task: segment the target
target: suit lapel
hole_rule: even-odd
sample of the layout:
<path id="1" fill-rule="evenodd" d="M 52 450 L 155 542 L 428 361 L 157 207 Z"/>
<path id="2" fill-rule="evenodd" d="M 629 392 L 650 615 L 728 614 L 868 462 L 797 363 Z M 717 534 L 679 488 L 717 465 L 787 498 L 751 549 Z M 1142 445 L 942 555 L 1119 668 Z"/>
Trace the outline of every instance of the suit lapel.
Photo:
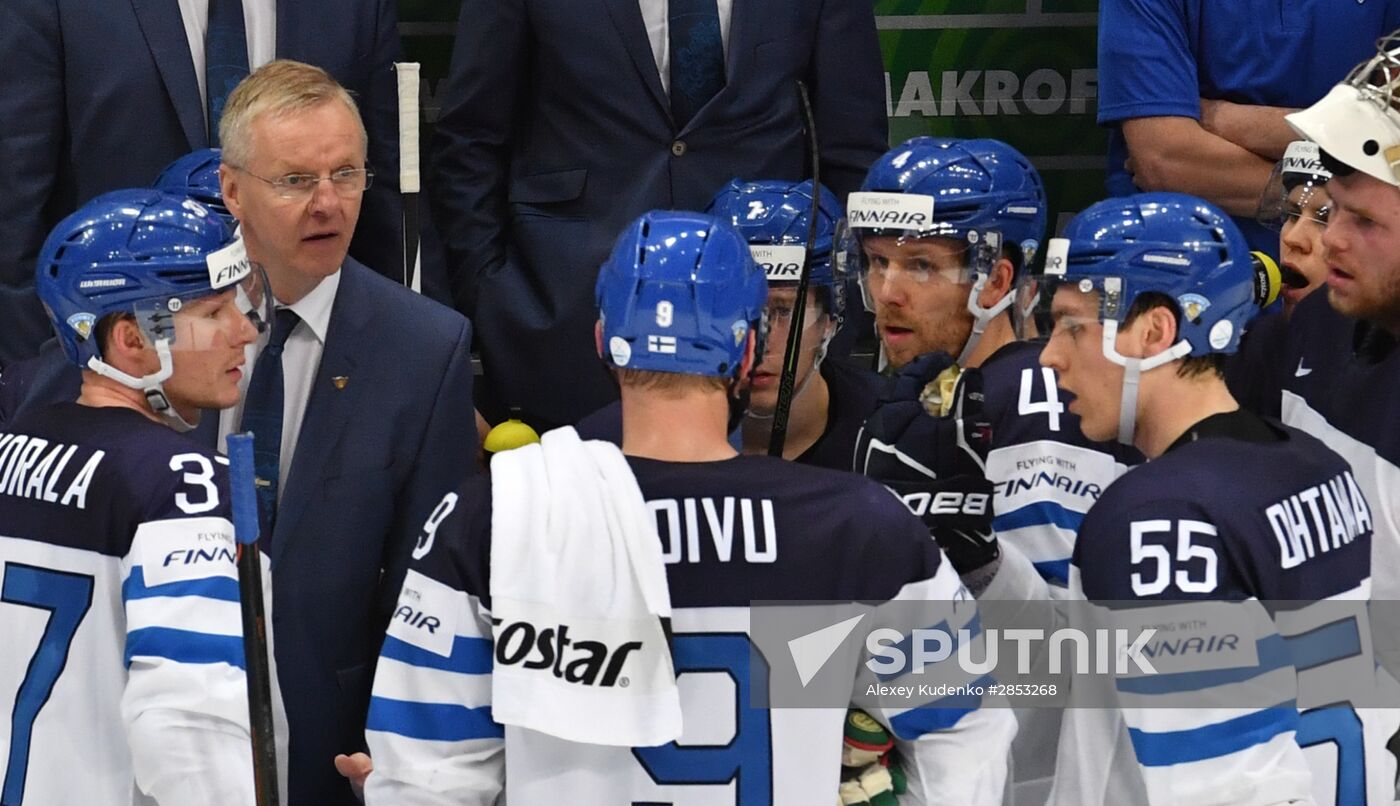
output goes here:
<path id="1" fill-rule="evenodd" d="M 346 424 L 354 412 L 365 383 L 354 383 L 355 356 L 361 349 L 360 340 L 372 315 L 372 309 L 365 304 L 356 271 L 369 271 L 346 260 L 333 305 L 320 364 L 316 372 L 276 521 L 271 559 L 274 565 L 296 533 L 298 522 L 305 510 L 308 501 L 319 494 L 322 479 L 329 467 L 331 455 Z M 352 379 L 339 389 L 334 381 L 337 377 Z"/>
<path id="2" fill-rule="evenodd" d="M 635 66 L 653 98 L 669 118 L 669 102 L 662 85 L 640 8 L 637 0 L 604 0 L 609 13 Z"/>
<path id="3" fill-rule="evenodd" d="M 132 0 L 132 4 L 149 49 L 156 64 L 191 150 L 203 148 L 208 144 L 203 103 L 194 69 L 180 10 L 176 0 Z"/>

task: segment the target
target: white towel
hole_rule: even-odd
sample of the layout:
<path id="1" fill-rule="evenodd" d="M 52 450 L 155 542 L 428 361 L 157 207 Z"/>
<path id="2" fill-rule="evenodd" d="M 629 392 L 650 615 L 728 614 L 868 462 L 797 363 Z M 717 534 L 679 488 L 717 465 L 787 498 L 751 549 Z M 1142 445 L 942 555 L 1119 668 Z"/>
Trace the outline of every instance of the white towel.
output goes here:
<path id="1" fill-rule="evenodd" d="M 672 661 L 661 619 L 670 618 L 670 601 L 659 538 L 632 471 L 618 447 L 601 441 L 582 442 L 571 426 L 547 432 L 540 443 L 497 454 L 492 461 L 492 543 L 490 559 L 490 605 L 496 649 L 492 685 L 492 713 L 498 723 L 528 728 L 570 741 L 617 746 L 655 746 L 673 741 L 681 735 L 680 701 Z"/>

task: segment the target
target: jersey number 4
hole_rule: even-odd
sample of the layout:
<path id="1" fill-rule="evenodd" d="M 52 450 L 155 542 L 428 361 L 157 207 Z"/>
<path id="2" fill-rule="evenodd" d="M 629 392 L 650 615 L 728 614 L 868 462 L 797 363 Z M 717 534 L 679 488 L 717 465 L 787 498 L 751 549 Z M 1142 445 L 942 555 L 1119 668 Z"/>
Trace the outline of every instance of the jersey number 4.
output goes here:
<path id="1" fill-rule="evenodd" d="M 49 699 L 56 682 L 66 666 L 71 645 L 78 628 L 91 607 L 94 584 L 92 576 L 57 571 L 10 562 L 4 567 L 3 585 L 0 589 L 0 602 L 49 611 L 49 618 L 16 696 L 10 728 L 10 745 L 0 797 L 0 806 L 19 806 L 23 803 L 28 763 L 34 724 L 40 711 Z"/>
<path id="2" fill-rule="evenodd" d="M 1036 373 L 1032 368 L 1022 369 L 1018 405 L 1018 415 L 1025 416 L 1039 414 L 1046 414 L 1049 421 L 1048 426 L 1050 431 L 1055 432 L 1060 430 L 1060 416 L 1065 410 L 1065 406 L 1059 401 L 1056 378 L 1052 369 L 1042 367 L 1040 372 L 1044 391 L 1043 400 L 1033 402 Z"/>

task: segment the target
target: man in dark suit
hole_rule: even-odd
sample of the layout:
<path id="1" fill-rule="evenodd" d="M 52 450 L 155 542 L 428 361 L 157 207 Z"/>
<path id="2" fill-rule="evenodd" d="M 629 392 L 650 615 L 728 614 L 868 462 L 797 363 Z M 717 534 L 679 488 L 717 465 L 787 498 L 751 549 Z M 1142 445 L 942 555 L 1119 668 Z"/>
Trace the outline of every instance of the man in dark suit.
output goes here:
<path id="1" fill-rule="evenodd" d="M 237 427 L 252 430 L 264 537 L 272 564 L 274 657 L 290 726 L 290 806 L 350 806 L 358 801 L 334 767 L 335 755 L 361 749 L 372 671 L 418 529 L 443 492 L 467 474 L 474 454 L 475 428 L 471 400 L 470 326 L 462 316 L 381 276 L 345 256 L 367 181 L 364 131 L 350 96 L 321 70 L 298 62 L 274 61 L 255 72 L 230 95 L 221 124 L 224 158 L 220 169 L 224 201 L 239 223 L 251 259 L 265 266 L 277 304 L 269 338 L 253 362 L 243 404 L 221 414 L 221 435 Z"/>
<path id="2" fill-rule="evenodd" d="M 209 30 L 209 16 L 196 19 L 180 0 L 8 0 L 0 5 L 0 171 L 0 351 L 0 365 L 32 355 L 51 332 L 33 289 L 34 260 L 49 228 L 87 199 L 112 189 L 144 186 L 171 159 L 213 143 L 208 129 L 209 61 L 217 71 L 225 59 L 205 59 Z M 322 4 L 271 0 L 208 0 L 208 14 L 218 21 L 234 11 L 234 25 L 243 24 L 247 71 L 276 56 L 318 64 L 357 94 L 371 137 L 371 163 L 381 176 L 366 198 L 353 254 L 378 270 L 391 273 L 400 267 L 398 232 L 396 98 L 391 65 L 399 51 L 396 4 L 391 0 L 357 0 L 338 4 L 331 19 Z"/>
<path id="3" fill-rule="evenodd" d="M 868 165 L 888 147 L 881 62 L 870 0 L 707 0 L 483 0 L 464 0 L 437 130 L 429 189 L 448 255 L 455 305 L 474 319 L 485 372 L 482 411 L 493 422 L 515 406 L 537 427 L 571 423 L 616 397 L 615 387 L 593 353 L 593 289 L 598 267 L 623 225 L 648 208 L 701 209 L 730 178 L 801 179 L 810 171 L 795 82 L 803 78 L 811 90 L 820 142 L 822 180 L 841 197 L 857 187 Z"/>

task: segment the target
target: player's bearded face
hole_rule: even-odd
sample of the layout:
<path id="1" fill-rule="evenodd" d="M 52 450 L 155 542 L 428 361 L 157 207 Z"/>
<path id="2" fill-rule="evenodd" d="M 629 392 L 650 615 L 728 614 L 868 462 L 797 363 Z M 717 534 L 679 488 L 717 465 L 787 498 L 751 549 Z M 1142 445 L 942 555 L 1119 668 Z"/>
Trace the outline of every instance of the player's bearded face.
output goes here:
<path id="1" fill-rule="evenodd" d="M 1329 268 L 1327 278 L 1329 301 L 1334 309 L 1351 317 L 1375 322 L 1394 334 L 1400 334 L 1400 190 L 1360 172 L 1334 178 L 1326 186 L 1335 205 L 1322 239 Z"/>
<path id="2" fill-rule="evenodd" d="M 239 383 L 247 369 L 246 349 L 257 340 L 257 330 L 237 305 L 234 290 L 188 302 L 173 317 L 174 338 L 171 345 L 172 375 L 162 386 L 175 408 L 191 423 L 200 409 L 224 409 L 236 404 L 240 395 Z"/>
<path id="3" fill-rule="evenodd" d="M 1123 368 L 1110 361 L 1103 353 L 1103 325 L 1099 318 L 1098 292 L 1083 293 L 1075 288 L 1063 287 L 1056 291 L 1051 304 L 1052 333 L 1040 357 L 1041 365 L 1057 371 L 1059 388 L 1074 396 L 1067 409 L 1081 418 L 1081 431 L 1090 439 L 1101 441 L 1111 440 L 1118 434 Z"/>
<path id="4" fill-rule="evenodd" d="M 862 241 L 864 278 L 875 315 L 877 332 L 889 363 L 898 369 L 924 353 L 941 351 L 958 356 L 971 333 L 973 321 L 966 308 L 970 285 L 965 281 L 965 246 L 949 238 L 902 239 L 891 236 L 869 236 Z"/>
<path id="5" fill-rule="evenodd" d="M 778 390 L 786 346 L 794 316 L 796 287 L 775 287 L 770 290 L 768 300 L 768 339 L 764 359 L 753 374 L 749 411 L 757 415 L 766 416 L 773 414 L 776 409 Z M 800 387 L 813 371 L 816 352 L 827 332 L 835 326 L 833 321 L 826 315 L 817 297 L 821 292 L 809 288 L 794 388 Z"/>
<path id="6" fill-rule="evenodd" d="M 289 304 L 298 300 L 325 278 L 339 270 L 347 254 L 363 198 L 362 192 L 341 194 L 328 178 L 338 170 L 366 168 L 362 131 L 350 111 L 338 101 L 330 101 L 308 110 L 277 116 L 261 115 L 250 124 L 251 155 L 249 165 L 227 171 L 224 186 L 225 199 L 240 222 L 250 256 L 265 266 L 278 299 Z M 321 176 L 313 191 L 290 198 L 265 180 L 275 180 L 294 174 Z"/>

